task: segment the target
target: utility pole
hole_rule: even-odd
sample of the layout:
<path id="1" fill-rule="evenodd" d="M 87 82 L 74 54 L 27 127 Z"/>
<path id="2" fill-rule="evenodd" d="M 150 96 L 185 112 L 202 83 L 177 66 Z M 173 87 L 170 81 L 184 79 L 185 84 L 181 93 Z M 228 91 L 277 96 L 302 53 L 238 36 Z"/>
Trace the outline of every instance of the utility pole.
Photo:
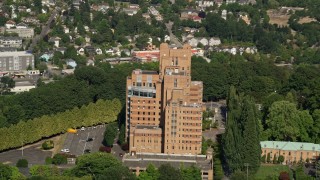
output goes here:
<path id="1" fill-rule="evenodd" d="M 247 172 L 246 171 L 247 175 L 247 180 L 248 180 L 248 171 L 249 163 L 244 163 L 244 166 L 246 166 L 246 170 Z"/>
<path id="2" fill-rule="evenodd" d="M 24 152 L 23 141 L 22 142 L 22 152 L 21 150 L 22 154 L 22 158 L 24 156 Z"/>

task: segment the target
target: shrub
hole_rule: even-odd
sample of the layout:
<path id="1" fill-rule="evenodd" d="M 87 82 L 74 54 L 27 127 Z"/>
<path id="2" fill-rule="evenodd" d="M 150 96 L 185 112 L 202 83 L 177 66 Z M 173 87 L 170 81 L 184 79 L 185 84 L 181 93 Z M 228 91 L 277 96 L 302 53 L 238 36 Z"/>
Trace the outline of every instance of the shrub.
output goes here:
<path id="1" fill-rule="evenodd" d="M 284 172 L 286 171 L 282 172 L 281 172 L 279 176 L 279 180 L 290 180 L 290 176 L 289 176 L 288 172 Z"/>
<path id="2" fill-rule="evenodd" d="M 266 163 L 266 155 L 263 155 L 261 158 L 261 162 L 264 163 Z"/>
<path id="3" fill-rule="evenodd" d="M 124 151 L 128 151 L 129 149 L 129 144 L 127 143 L 123 143 L 125 144 L 121 145 L 122 150 Z"/>
<path id="4" fill-rule="evenodd" d="M 280 155 L 278 158 L 278 163 L 282 164 L 284 161 L 284 156 Z"/>
<path id="5" fill-rule="evenodd" d="M 45 162 L 47 165 L 52 164 L 53 160 L 51 157 L 46 157 Z"/>
<path id="6" fill-rule="evenodd" d="M 99 149 L 100 152 L 104 152 L 111 153 L 111 147 L 101 146 Z"/>
<path id="7" fill-rule="evenodd" d="M 54 156 L 52 160 L 52 163 L 56 165 L 65 164 L 67 164 L 67 157 L 61 154 L 58 154 L 54 155 Z"/>
<path id="8" fill-rule="evenodd" d="M 54 146 L 54 142 L 52 140 L 48 140 L 46 141 L 42 144 L 42 148 L 45 150 L 48 150 L 53 148 Z"/>
<path id="9" fill-rule="evenodd" d="M 271 156 L 269 152 L 267 155 L 267 162 L 270 163 L 271 161 Z"/>
<path id="10" fill-rule="evenodd" d="M 25 159 L 19 159 L 16 165 L 18 167 L 28 167 L 28 161 Z"/>

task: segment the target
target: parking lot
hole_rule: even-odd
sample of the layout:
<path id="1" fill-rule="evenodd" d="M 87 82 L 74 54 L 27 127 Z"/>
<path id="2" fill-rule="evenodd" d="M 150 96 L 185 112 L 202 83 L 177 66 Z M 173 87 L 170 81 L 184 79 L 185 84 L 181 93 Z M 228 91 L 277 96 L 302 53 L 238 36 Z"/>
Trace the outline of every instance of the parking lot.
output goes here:
<path id="1" fill-rule="evenodd" d="M 99 147 L 102 146 L 103 138 L 105 129 L 105 125 L 96 125 L 98 126 L 88 127 L 83 130 L 79 129 L 77 129 L 77 133 L 68 133 L 64 143 L 62 147 L 62 149 L 68 149 L 70 154 L 72 154 L 78 156 L 84 154 L 86 150 L 91 152 L 95 152 L 99 151 Z M 90 139 L 90 141 L 87 140 Z"/>

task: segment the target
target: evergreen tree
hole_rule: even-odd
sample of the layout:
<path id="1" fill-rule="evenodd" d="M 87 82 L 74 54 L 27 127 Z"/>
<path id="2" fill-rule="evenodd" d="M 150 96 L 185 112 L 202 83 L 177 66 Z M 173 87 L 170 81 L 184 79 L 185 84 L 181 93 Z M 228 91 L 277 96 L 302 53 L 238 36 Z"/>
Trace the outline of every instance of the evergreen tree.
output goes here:
<path id="1" fill-rule="evenodd" d="M 240 163 L 242 163 L 241 157 L 238 150 L 239 142 L 241 141 L 240 137 L 241 137 L 238 130 L 237 119 L 239 113 L 238 111 L 239 101 L 239 97 L 237 96 L 235 88 L 232 86 L 230 90 L 227 102 L 228 109 L 228 113 L 226 127 L 226 131 L 224 135 L 223 136 L 223 147 L 224 157 L 226 161 L 226 163 L 230 171 L 232 172 L 235 170 L 240 168 Z"/>
<path id="2" fill-rule="evenodd" d="M 258 119 L 257 112 L 255 105 L 253 101 L 250 97 L 243 97 L 243 95 L 237 95 L 235 87 L 231 87 L 229 93 L 228 100 L 227 98 L 228 113 L 226 127 L 226 131 L 223 137 L 223 146 L 224 158 L 226 162 L 229 172 L 234 172 L 238 170 L 245 170 L 244 164 L 249 162 L 250 172 L 255 173 L 260 166 L 261 156 L 260 138 L 259 136 L 260 128 Z"/>
<path id="3" fill-rule="evenodd" d="M 252 101 L 249 97 L 245 97 L 243 103 L 242 111 L 241 116 L 241 120 L 246 123 L 245 124 L 243 132 L 243 148 L 242 152 L 243 156 L 242 156 L 244 163 L 249 163 L 250 170 L 255 173 L 259 168 L 260 166 L 261 150 L 259 134 L 259 128 L 255 104 Z"/>

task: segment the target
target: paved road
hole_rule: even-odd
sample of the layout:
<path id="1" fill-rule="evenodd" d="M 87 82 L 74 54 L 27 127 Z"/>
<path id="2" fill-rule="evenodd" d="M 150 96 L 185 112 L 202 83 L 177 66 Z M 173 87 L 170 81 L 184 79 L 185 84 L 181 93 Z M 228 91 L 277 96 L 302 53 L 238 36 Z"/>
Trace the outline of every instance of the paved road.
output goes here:
<path id="1" fill-rule="evenodd" d="M 105 129 L 105 125 L 100 125 L 92 127 L 88 127 L 83 131 L 82 132 L 79 128 L 77 134 L 68 133 L 63 146 L 62 149 L 68 149 L 70 150 L 70 154 L 73 154 L 77 156 L 84 154 L 84 151 L 87 149 L 91 150 L 91 152 L 97 152 L 99 151 L 99 147 L 102 146 L 103 137 Z M 87 141 L 88 137 L 89 138 L 93 138 L 95 140 L 88 142 Z"/>
<path id="2" fill-rule="evenodd" d="M 207 109 L 210 109 L 214 111 L 216 108 L 217 112 L 216 110 L 214 118 L 217 122 L 218 120 L 219 126 L 220 128 L 224 128 L 225 127 L 226 113 L 226 105 L 225 101 L 220 101 L 218 102 L 206 102 L 205 104 Z"/>
<path id="3" fill-rule="evenodd" d="M 54 9 L 45 26 L 42 27 L 42 31 L 41 31 L 40 35 L 36 35 L 33 39 L 31 44 L 29 48 L 29 50 L 33 50 L 34 46 L 36 46 L 39 40 L 42 39 L 49 33 L 50 29 L 50 25 L 55 18 L 55 16 L 56 16 L 58 12 L 57 9 Z"/>
<path id="4" fill-rule="evenodd" d="M 165 24 L 170 36 L 170 41 L 175 44 L 179 47 L 183 47 L 183 45 L 180 41 L 172 32 L 172 28 L 173 22 L 169 21 L 171 22 Z"/>
<path id="5" fill-rule="evenodd" d="M 29 165 L 38 164 L 45 164 L 45 159 L 46 157 L 50 157 L 52 156 L 52 152 L 50 151 L 44 151 L 40 149 L 41 145 L 43 141 L 39 141 L 41 142 L 25 147 L 27 148 L 23 148 L 23 157 L 22 154 L 22 148 L 18 149 L 11 150 L 0 153 L 0 162 L 7 164 L 14 165 L 15 165 L 18 160 L 22 158 L 27 159 L 29 163 Z"/>

